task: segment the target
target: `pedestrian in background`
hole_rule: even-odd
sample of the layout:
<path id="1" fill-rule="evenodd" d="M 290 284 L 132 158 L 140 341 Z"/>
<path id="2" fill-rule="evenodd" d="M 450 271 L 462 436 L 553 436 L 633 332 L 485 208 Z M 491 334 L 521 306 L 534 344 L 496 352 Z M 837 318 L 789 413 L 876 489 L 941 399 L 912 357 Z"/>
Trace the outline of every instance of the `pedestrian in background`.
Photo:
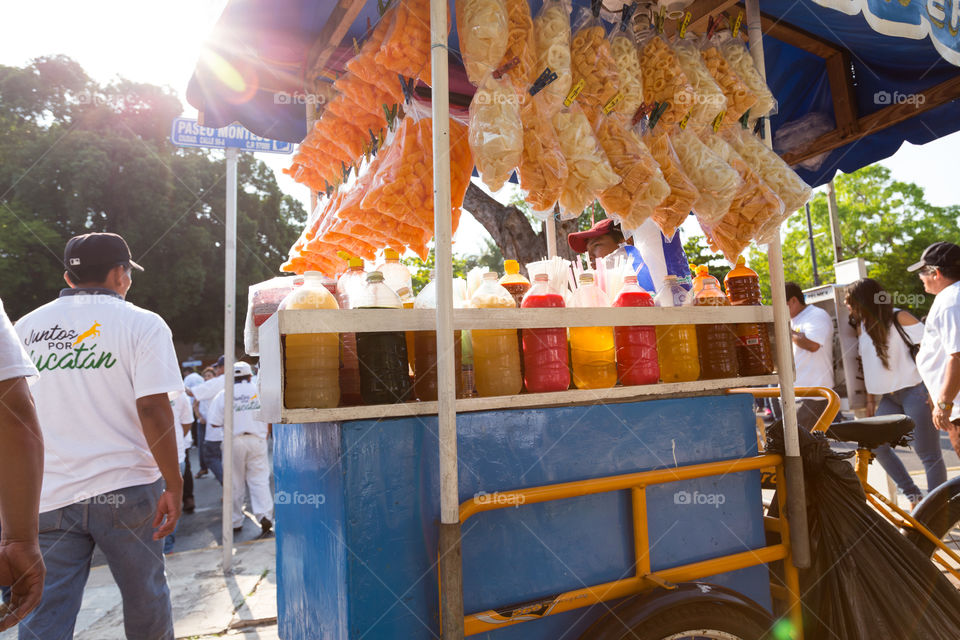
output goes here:
<path id="1" fill-rule="evenodd" d="M 946 481 L 947 473 L 941 450 L 939 432 L 933 424 L 928 402 L 929 395 L 911 353 L 911 346 L 922 343 L 924 325 L 910 313 L 893 307 L 889 295 L 875 279 L 865 278 L 855 282 L 848 288 L 845 301 L 858 334 L 859 348 L 868 398 L 867 416 L 878 415 L 906 414 L 915 421 L 911 444 L 925 468 L 927 492 Z M 874 448 L 874 454 L 884 469 L 914 507 L 924 496 L 899 458 L 888 444 Z M 874 404 L 874 396 L 880 396 L 879 404 Z"/>
<path id="2" fill-rule="evenodd" d="M 244 517 L 243 508 L 245 491 L 249 489 L 251 509 L 261 526 L 262 536 L 270 534 L 273 524 L 273 502 L 270 490 L 270 472 L 266 440 L 268 433 L 268 425 L 256 419 L 255 414 L 260 408 L 256 386 L 252 382 L 252 369 L 250 364 L 241 361 L 236 363 L 234 370 L 235 380 L 233 392 L 234 397 L 233 448 L 232 462 L 233 514 L 232 524 L 235 532 L 242 531 Z M 225 407 L 225 392 L 221 391 L 211 403 L 209 415 L 210 427 L 219 431 L 222 437 Z"/>
<path id="3" fill-rule="evenodd" d="M 795 387 L 824 387 L 832 389 L 834 385 L 833 354 L 833 320 L 827 312 L 817 306 L 806 304 L 804 293 L 797 283 L 789 282 L 784 286 L 791 319 L 791 334 L 796 372 Z M 800 427 L 811 431 L 826 407 L 826 400 L 818 398 L 797 398 L 797 420 Z"/>
<path id="4" fill-rule="evenodd" d="M 37 380 L 38 372 L 21 345 L 0 301 L 0 444 L 0 562 L 0 581 L 3 604 L 10 605 L 6 611 L 0 610 L 0 632 L 18 623 L 39 604 L 43 592 L 45 568 L 38 540 L 38 516 L 43 470 L 44 449 L 43 438 L 28 383 Z"/>
<path id="5" fill-rule="evenodd" d="M 175 422 L 178 452 L 178 459 L 185 484 L 187 478 L 190 478 L 192 487 L 192 479 L 187 471 L 186 463 L 188 459 L 187 450 L 191 443 L 190 429 L 193 423 L 193 413 L 190 399 L 184 391 L 170 392 L 168 395 Z M 176 527 L 164 540 L 163 553 L 168 554 L 174 550 Z M 191 504 L 193 499 L 191 495 Z"/>
<path id="6" fill-rule="evenodd" d="M 188 393 L 197 401 L 199 410 L 206 424 L 204 431 L 204 442 L 201 446 L 205 468 L 213 472 L 222 485 L 222 455 L 220 451 L 222 440 L 222 434 L 215 434 L 211 436 L 208 416 L 210 402 L 224 387 L 224 368 L 225 356 L 221 355 L 212 367 L 214 375 L 200 384 L 188 389 Z M 213 464 L 219 465 L 219 475 L 214 469 Z M 202 470 L 196 477 L 205 475 Z"/>
<path id="7" fill-rule="evenodd" d="M 32 387 L 46 447 L 39 519 L 39 543 L 48 572 L 41 603 L 19 626 L 20 640 L 72 638 L 95 546 L 102 551 L 119 588 L 123 606 L 126 637 L 174 640 L 170 593 L 164 573 L 162 540 L 173 531 L 181 512 L 182 489 L 173 416 L 167 393 L 184 388 L 170 330 L 160 316 L 124 301 L 137 266 L 124 239 L 115 234 L 93 233 L 71 238 L 64 251 L 66 289 L 53 301 L 22 317 L 14 327 L 42 376 Z"/>
<path id="8" fill-rule="evenodd" d="M 939 429 L 947 432 L 954 450 L 960 455 L 960 371 L 960 247 L 950 242 L 936 242 L 926 248 L 919 261 L 907 269 L 912 272 L 918 272 L 926 292 L 936 295 L 926 320 L 924 334 L 916 363 L 931 398 L 933 423 Z"/>
<path id="9" fill-rule="evenodd" d="M 206 428 L 206 415 L 209 404 L 209 400 L 200 401 L 193 397 L 192 391 L 199 383 L 186 386 L 188 393 L 192 399 L 197 430 L 197 436 L 195 440 L 198 452 L 198 459 L 200 467 L 195 477 L 198 479 L 206 476 L 209 472 L 204 451 L 204 447 Z M 200 382 L 205 382 L 213 379 L 218 376 L 213 367 L 206 367 L 201 374 L 202 378 Z"/>

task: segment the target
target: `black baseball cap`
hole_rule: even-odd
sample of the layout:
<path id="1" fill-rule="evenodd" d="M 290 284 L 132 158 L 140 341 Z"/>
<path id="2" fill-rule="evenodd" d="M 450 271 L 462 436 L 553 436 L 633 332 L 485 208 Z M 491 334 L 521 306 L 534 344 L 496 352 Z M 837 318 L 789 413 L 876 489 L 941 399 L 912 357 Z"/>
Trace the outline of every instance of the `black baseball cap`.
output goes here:
<path id="1" fill-rule="evenodd" d="M 213 366 L 218 367 L 223 367 L 225 364 L 225 355 L 221 355 L 217 360 Z"/>
<path id="2" fill-rule="evenodd" d="M 75 267 L 127 264 L 140 271 L 144 270 L 142 266 L 133 261 L 127 242 L 121 236 L 111 233 L 89 233 L 73 237 L 67 242 L 64 253 L 64 265 L 69 270 Z"/>
<path id="3" fill-rule="evenodd" d="M 920 261 L 907 268 L 908 272 L 915 272 L 926 266 L 943 267 L 956 267 L 960 268 L 960 246 L 952 243 L 940 241 L 929 245 L 923 252 Z"/>

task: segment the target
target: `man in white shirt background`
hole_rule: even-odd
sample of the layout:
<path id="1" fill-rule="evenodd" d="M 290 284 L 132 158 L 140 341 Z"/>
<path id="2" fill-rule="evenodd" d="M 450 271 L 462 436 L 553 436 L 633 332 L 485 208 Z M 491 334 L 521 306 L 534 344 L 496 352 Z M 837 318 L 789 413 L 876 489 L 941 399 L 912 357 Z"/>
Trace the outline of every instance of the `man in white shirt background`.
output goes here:
<path id="1" fill-rule="evenodd" d="M 71 238 L 64 251 L 65 279 L 69 287 L 55 300 L 22 317 L 14 328 L 42 377 L 32 387 L 46 447 L 39 519 L 39 543 L 48 570 L 41 604 L 19 625 L 20 640 L 72 638 L 95 546 L 100 548 L 120 589 L 127 637 L 174 640 L 170 595 L 164 573 L 162 539 L 172 532 L 180 515 L 182 482 L 178 463 L 176 433 L 168 393 L 184 389 L 169 327 L 160 316 L 123 301 L 132 283 L 132 269 L 142 269 L 132 260 L 127 243 L 116 234 L 93 233 Z"/>
<path id="2" fill-rule="evenodd" d="M 187 393 L 197 401 L 197 408 L 202 425 L 198 430 L 199 440 L 198 444 L 200 464 L 201 468 L 196 477 L 201 478 L 205 476 L 207 471 L 213 472 L 218 481 L 222 483 L 222 453 L 220 449 L 223 435 L 213 434 L 213 437 L 208 437 L 209 424 L 208 415 L 210 403 L 216 395 L 224 389 L 224 366 L 225 358 L 222 354 L 213 366 L 214 377 L 203 382 L 187 388 Z"/>
<path id="3" fill-rule="evenodd" d="M 954 450 L 960 455 L 960 246 L 947 242 L 937 242 L 927 247 L 918 262 L 908 267 L 909 271 L 918 273 L 926 292 L 936 296 L 927 317 L 924 332 L 916 362 L 921 375 L 930 395 L 934 425 L 939 429 L 947 432 Z"/>
<path id="4" fill-rule="evenodd" d="M 187 462 L 187 451 L 192 443 L 191 428 L 193 424 L 193 414 L 191 401 L 184 391 L 178 392 L 169 392 L 168 395 L 175 422 L 178 428 L 176 432 L 178 455 L 178 460 L 185 487 L 189 476 Z M 163 553 L 167 554 L 173 551 L 175 542 L 176 527 L 164 540 Z M 191 495 L 191 504 L 193 500 Z"/>
<path id="5" fill-rule="evenodd" d="M 44 452 L 43 439 L 28 382 L 37 380 L 38 372 L 21 345 L 0 301 L 0 549 L 0 581 L 3 603 L 9 604 L 9 610 L 0 612 L 0 632 L 21 621 L 40 601 L 43 589 L 45 569 L 38 541 L 38 515 Z"/>
<path id="6" fill-rule="evenodd" d="M 262 536 L 270 535 L 273 524 L 273 503 L 270 487 L 270 472 L 267 448 L 268 425 L 255 419 L 254 415 L 260 408 L 257 388 L 252 382 L 252 368 L 247 362 L 236 362 L 234 370 L 235 380 L 234 389 L 233 458 L 232 462 L 233 512 L 232 525 L 236 533 L 242 529 L 244 519 L 243 508 L 245 490 L 249 489 L 251 509 L 261 526 Z M 207 429 L 220 432 L 222 440 L 225 405 L 225 394 L 222 390 L 211 403 Z"/>
<path id="7" fill-rule="evenodd" d="M 795 387 L 821 387 L 834 388 L 833 348 L 833 320 L 826 311 L 814 305 L 807 305 L 803 291 L 796 283 L 789 282 L 784 286 L 791 319 L 791 333 L 796 373 Z M 799 427 L 811 430 L 825 408 L 827 401 L 819 399 L 804 398 L 797 401 L 797 418 Z"/>

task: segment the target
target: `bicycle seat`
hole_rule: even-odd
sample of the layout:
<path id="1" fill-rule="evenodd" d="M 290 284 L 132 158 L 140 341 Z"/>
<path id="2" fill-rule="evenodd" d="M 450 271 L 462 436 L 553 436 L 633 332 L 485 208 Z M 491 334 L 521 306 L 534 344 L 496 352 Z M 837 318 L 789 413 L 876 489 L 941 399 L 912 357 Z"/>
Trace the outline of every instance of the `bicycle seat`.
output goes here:
<path id="1" fill-rule="evenodd" d="M 892 414 L 836 423 L 832 424 L 826 432 L 827 436 L 836 440 L 856 443 L 861 447 L 872 449 L 884 444 L 892 446 L 905 446 L 907 442 L 905 436 L 913 430 L 915 423 L 910 417 L 900 414 Z"/>

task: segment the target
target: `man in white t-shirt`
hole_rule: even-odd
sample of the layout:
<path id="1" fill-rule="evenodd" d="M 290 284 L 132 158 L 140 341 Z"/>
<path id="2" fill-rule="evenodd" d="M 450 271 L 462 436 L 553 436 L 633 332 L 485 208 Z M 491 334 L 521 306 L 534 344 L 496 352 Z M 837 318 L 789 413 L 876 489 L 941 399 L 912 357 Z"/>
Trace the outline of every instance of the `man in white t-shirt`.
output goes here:
<path id="1" fill-rule="evenodd" d="M 960 246 L 946 242 L 937 242 L 927 247 L 918 262 L 908 268 L 911 272 L 918 271 L 926 292 L 936 295 L 926 320 L 924 334 L 916 361 L 917 367 L 930 394 L 934 425 L 939 429 L 947 432 L 955 451 L 960 455 Z"/>
<path id="2" fill-rule="evenodd" d="M 193 425 L 193 415 L 192 406 L 189 398 L 185 392 L 170 392 L 168 395 L 175 422 L 178 427 L 176 431 L 178 454 L 178 459 L 185 486 L 189 475 L 186 473 L 187 451 L 192 442 L 191 429 Z M 172 552 L 175 542 L 176 527 L 164 540 L 163 554 L 167 554 Z"/>
<path id="3" fill-rule="evenodd" d="M 48 572 L 41 605 L 20 625 L 20 640 L 71 638 L 95 546 L 101 549 L 120 588 L 127 636 L 166 640 L 174 639 L 169 591 L 164 574 L 162 539 L 172 532 L 180 515 L 182 483 L 177 457 L 176 429 L 167 393 L 183 389 L 170 330 L 160 316 L 123 301 L 131 285 L 132 269 L 141 269 L 132 259 L 126 242 L 116 234 L 94 233 L 70 238 L 64 256 L 66 288 L 57 299 L 22 317 L 14 327 L 42 377 L 32 388 L 46 445 L 39 523 L 39 541 Z"/>
<path id="4" fill-rule="evenodd" d="M 28 382 L 37 380 L 38 372 L 21 345 L 0 300 L 0 411 L 0 518 L 0 604 L 9 603 L 7 612 L 0 611 L 0 632 L 16 624 L 41 602 L 45 571 L 37 534 L 44 451 L 43 439 Z"/>
<path id="5" fill-rule="evenodd" d="M 197 410 L 199 414 L 198 439 L 198 450 L 201 469 L 197 473 L 196 478 L 203 478 L 208 471 L 214 472 L 215 477 L 222 483 L 222 463 L 217 453 L 220 448 L 221 436 L 218 440 L 215 433 L 213 439 L 207 438 L 209 405 L 212 400 L 224 387 L 224 368 L 225 356 L 221 355 L 213 366 L 214 377 L 201 383 L 188 387 L 188 393 L 197 403 Z M 215 457 L 214 465 L 219 465 L 218 470 L 214 470 L 207 455 Z M 208 440 L 212 443 L 207 445 Z"/>
<path id="6" fill-rule="evenodd" d="M 795 387 L 819 387 L 834 388 L 833 352 L 833 320 L 826 311 L 814 305 L 807 305 L 802 289 L 795 283 L 787 282 L 785 288 L 788 308 L 791 316 L 791 332 L 796 374 Z M 804 398 L 797 401 L 797 418 L 799 427 L 811 430 L 816 423 L 826 406 L 826 401 L 821 399 Z"/>
<path id="7" fill-rule="evenodd" d="M 249 489 L 251 509 L 260 523 L 263 536 L 269 535 L 273 525 L 273 502 L 270 490 L 270 473 L 266 439 L 268 434 L 268 425 L 256 420 L 254 415 L 260 408 L 257 389 L 251 381 L 252 369 L 247 362 L 239 362 L 235 364 L 233 443 L 233 527 L 235 532 L 242 530 L 244 517 L 243 508 L 245 490 Z M 225 405 L 225 394 L 222 390 L 211 403 L 207 429 L 219 432 L 222 440 Z"/>

